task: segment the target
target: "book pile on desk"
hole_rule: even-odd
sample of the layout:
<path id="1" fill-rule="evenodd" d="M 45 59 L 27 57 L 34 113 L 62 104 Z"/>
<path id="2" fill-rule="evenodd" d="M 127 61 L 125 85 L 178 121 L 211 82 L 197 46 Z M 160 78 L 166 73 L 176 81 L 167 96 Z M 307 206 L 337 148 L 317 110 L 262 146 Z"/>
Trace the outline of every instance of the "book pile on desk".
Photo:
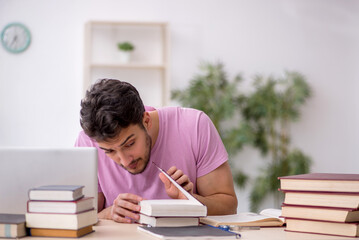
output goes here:
<path id="1" fill-rule="evenodd" d="M 29 201 L 27 202 L 26 225 L 29 229 L 29 235 L 33 236 L 56 237 L 80 237 L 93 231 L 92 227 L 97 221 L 97 213 L 94 207 L 94 197 L 85 197 L 83 194 L 83 186 L 71 185 L 48 185 L 35 188 L 29 190 Z"/>
<path id="2" fill-rule="evenodd" d="M 198 226 L 199 224 L 200 217 L 203 217 L 207 215 L 207 207 L 200 202 L 196 199 L 184 189 L 163 170 L 158 167 L 159 170 L 188 198 L 186 199 L 168 199 L 146 200 L 141 201 L 139 205 L 141 206 L 139 223 L 142 224 L 148 225 L 152 227 L 177 227 Z"/>
<path id="3" fill-rule="evenodd" d="M 285 230 L 289 231 L 313 233 L 343 236 L 354 237 L 359 236 L 359 174 L 345 174 L 323 173 L 311 173 L 284 177 L 280 177 L 281 191 L 285 192 L 285 198 L 282 207 L 282 216 L 285 217 L 287 226 Z"/>

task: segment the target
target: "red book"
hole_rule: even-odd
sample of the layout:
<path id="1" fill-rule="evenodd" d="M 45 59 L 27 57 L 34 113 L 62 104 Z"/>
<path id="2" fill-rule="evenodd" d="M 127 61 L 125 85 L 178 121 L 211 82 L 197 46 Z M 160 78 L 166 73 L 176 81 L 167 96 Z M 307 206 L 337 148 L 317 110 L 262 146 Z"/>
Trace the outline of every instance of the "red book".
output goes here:
<path id="1" fill-rule="evenodd" d="M 326 192 L 322 192 L 288 191 L 284 191 L 285 193 L 284 204 L 298 205 L 309 206 L 332 207 L 338 208 L 359 209 L 359 193 L 346 193 Z"/>
<path id="2" fill-rule="evenodd" d="M 337 222 L 359 222 L 359 209 L 337 208 L 306 206 L 294 205 L 282 204 L 282 217 L 289 218 L 296 218 L 312 220 L 317 220 Z"/>
<path id="3" fill-rule="evenodd" d="M 281 190 L 307 191 L 320 192 L 344 192 L 359 193 L 359 174 L 351 174 L 329 173 L 311 173 L 307 174 L 295 175 L 291 176 L 279 177 L 280 182 L 281 186 Z"/>
<path id="4" fill-rule="evenodd" d="M 330 222 L 326 221 L 308 220 L 292 218 L 286 218 L 286 225 L 287 223 L 286 231 L 313 233 L 331 235 L 341 236 L 354 237 L 359 237 L 359 232 L 358 223 L 350 223 Z"/>

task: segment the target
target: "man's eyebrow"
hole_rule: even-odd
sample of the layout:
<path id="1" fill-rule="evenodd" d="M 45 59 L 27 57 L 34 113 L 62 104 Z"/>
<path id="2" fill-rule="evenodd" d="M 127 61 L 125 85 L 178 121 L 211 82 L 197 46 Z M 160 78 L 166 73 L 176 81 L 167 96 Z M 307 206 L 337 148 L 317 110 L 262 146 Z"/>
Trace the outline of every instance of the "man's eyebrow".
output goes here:
<path id="1" fill-rule="evenodd" d="M 122 146 L 130 139 L 130 138 L 134 136 L 134 134 L 132 134 L 126 138 L 122 144 L 119 145 Z"/>
<path id="2" fill-rule="evenodd" d="M 98 147 L 101 149 L 105 151 L 110 151 L 110 149 L 102 148 L 104 147 Z"/>

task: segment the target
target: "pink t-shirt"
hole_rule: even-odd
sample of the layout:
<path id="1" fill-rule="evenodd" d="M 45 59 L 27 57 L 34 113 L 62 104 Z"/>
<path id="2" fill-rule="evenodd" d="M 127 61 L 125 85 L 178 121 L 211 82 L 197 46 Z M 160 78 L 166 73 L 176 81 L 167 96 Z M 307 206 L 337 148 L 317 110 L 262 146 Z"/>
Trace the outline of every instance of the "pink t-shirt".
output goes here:
<path id="1" fill-rule="evenodd" d="M 154 162 L 163 169 L 168 170 L 171 166 L 175 166 L 186 174 L 194 184 L 194 191 L 196 194 L 196 182 L 197 178 L 209 173 L 227 161 L 228 155 L 217 131 L 210 119 L 204 112 L 193 109 L 177 107 L 166 107 L 157 109 L 159 117 L 159 133 L 155 144 L 151 151 L 151 157 L 146 169 L 141 174 L 133 175 L 118 165 L 105 154 L 103 150 L 99 148 L 97 143 L 91 139 L 82 131 L 80 132 L 77 140 L 74 146 L 83 147 L 96 147 L 98 150 L 99 161 L 98 162 L 98 186 L 99 192 L 103 192 L 106 200 L 105 205 L 107 207 L 112 205 L 114 199 L 121 193 L 132 193 L 147 199 L 160 199 L 169 198 L 165 191 L 164 186 L 158 176 L 160 171 L 150 162 Z"/>

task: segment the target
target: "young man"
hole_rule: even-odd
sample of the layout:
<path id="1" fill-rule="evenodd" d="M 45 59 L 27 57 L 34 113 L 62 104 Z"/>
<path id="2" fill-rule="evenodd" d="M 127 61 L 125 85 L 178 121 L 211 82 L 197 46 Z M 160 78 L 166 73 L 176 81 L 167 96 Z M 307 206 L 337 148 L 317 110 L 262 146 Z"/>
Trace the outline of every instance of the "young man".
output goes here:
<path id="1" fill-rule="evenodd" d="M 98 148 L 99 161 L 98 166 L 98 179 L 99 183 L 98 204 L 99 218 L 112 219 L 118 222 L 132 222 L 139 219 L 140 206 L 137 204 L 143 199 L 186 198 L 161 172 L 161 175 L 153 162 L 163 169 L 197 199 L 207 206 L 208 215 L 231 214 L 236 213 L 237 199 L 234 191 L 232 175 L 227 161 L 228 155 L 217 131 L 208 116 L 202 112 L 194 109 L 175 107 L 169 107 L 157 109 L 145 108 L 137 90 L 128 83 L 112 79 L 102 79 L 92 86 L 81 103 L 80 122 L 83 129 L 76 142 L 75 146 L 93 146 Z"/>

